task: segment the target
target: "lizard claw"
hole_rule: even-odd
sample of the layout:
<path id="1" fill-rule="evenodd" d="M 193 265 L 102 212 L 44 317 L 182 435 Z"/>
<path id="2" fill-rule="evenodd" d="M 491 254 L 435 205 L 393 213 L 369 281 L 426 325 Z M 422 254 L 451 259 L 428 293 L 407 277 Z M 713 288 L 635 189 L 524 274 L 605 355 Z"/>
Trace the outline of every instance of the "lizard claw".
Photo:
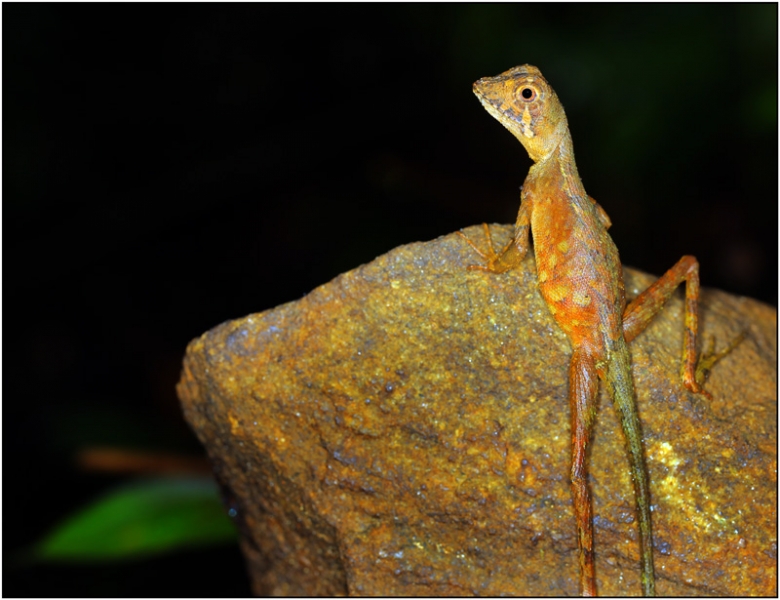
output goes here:
<path id="1" fill-rule="evenodd" d="M 746 331 L 743 331 L 731 341 L 726 348 L 718 352 L 714 352 L 715 342 L 714 337 L 710 337 L 706 350 L 701 353 L 696 367 L 693 381 L 685 381 L 685 387 L 693 393 L 700 394 L 706 397 L 707 399 L 712 400 L 712 395 L 703 388 L 702 386 L 712 368 L 717 362 L 728 354 L 740 343 L 746 338 Z"/>
<path id="2" fill-rule="evenodd" d="M 462 237 L 474 250 L 478 254 L 485 260 L 488 261 L 495 260 L 497 257 L 489 230 L 489 226 L 485 223 L 482 224 L 485 232 L 485 237 L 487 238 L 489 247 L 487 253 L 482 251 L 473 241 L 460 230 L 456 233 Z"/>
<path id="3" fill-rule="evenodd" d="M 483 223 L 483 227 L 488 244 L 488 248 L 486 252 L 481 250 L 478 246 L 461 231 L 457 232 L 487 264 L 479 265 L 475 264 L 466 266 L 468 270 L 479 270 L 491 273 L 501 273 L 505 272 L 514 266 L 514 262 L 505 265 L 501 264 L 501 259 L 514 245 L 512 241 L 500 254 L 495 251 L 491 234 L 487 223 Z"/>

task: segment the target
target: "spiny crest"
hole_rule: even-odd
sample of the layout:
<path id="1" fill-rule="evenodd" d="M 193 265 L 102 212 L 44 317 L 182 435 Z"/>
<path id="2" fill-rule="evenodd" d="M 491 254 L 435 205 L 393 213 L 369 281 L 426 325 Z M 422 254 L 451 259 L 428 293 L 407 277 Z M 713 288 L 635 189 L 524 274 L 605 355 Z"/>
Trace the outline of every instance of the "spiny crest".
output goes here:
<path id="1" fill-rule="evenodd" d="M 537 162 L 548 157 L 557 146 L 567 127 L 564 110 L 556 94 L 537 68 L 531 65 L 522 65 L 513 68 L 495 77 L 483 78 L 474 83 L 473 90 L 486 110 L 512 133 L 524 146 L 533 160 Z"/>

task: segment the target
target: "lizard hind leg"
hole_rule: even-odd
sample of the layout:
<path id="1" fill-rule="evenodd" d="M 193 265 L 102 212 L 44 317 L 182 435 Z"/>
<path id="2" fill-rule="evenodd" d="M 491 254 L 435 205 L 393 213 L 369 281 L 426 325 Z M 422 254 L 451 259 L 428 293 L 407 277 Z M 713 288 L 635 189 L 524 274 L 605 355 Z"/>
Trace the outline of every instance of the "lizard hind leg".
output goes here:
<path id="1" fill-rule="evenodd" d="M 571 416 L 571 447 L 572 453 L 571 484 L 577 529 L 580 568 L 579 591 L 582 596 L 596 596 L 591 494 L 588 484 L 588 450 L 595 413 L 598 388 L 598 375 L 594 357 L 579 348 L 572 355 L 569 372 L 569 396 Z"/>
<path id="2" fill-rule="evenodd" d="M 681 376 L 684 386 L 690 391 L 711 398 L 710 394 L 703 388 L 697 378 L 697 362 L 696 349 L 698 333 L 698 308 L 700 291 L 699 280 L 699 262 L 692 256 L 683 256 L 680 260 L 627 306 L 623 315 L 623 325 L 625 341 L 629 342 L 645 329 L 682 282 L 686 282 L 685 297 L 685 326 Z M 712 361 L 702 367 L 706 369 L 715 363 Z M 699 376 L 704 372 L 699 368 Z"/>

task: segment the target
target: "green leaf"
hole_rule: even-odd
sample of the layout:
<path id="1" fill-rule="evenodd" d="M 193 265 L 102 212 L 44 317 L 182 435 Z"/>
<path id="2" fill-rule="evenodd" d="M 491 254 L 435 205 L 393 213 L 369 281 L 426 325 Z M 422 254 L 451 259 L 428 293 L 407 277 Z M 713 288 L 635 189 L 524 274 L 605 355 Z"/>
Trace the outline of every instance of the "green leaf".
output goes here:
<path id="1" fill-rule="evenodd" d="M 178 478 L 139 482 L 115 490 L 82 511 L 72 516 L 52 532 L 33 549 L 33 559 L 52 561 L 102 561 L 141 557 L 177 548 L 230 542 L 237 539 L 236 529 L 228 517 L 220 501 L 216 484 L 209 478 Z"/>

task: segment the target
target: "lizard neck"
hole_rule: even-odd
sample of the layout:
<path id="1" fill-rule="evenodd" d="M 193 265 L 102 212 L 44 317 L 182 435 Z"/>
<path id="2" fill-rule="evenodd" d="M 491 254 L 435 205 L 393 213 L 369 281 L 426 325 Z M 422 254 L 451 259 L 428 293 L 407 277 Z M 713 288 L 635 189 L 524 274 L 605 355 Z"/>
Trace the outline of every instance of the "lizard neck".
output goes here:
<path id="1" fill-rule="evenodd" d="M 533 165 L 531 172 L 537 177 L 557 179 L 561 178 L 561 187 L 569 198 L 588 198 L 579 176 L 574 156 L 572 138 L 567 125 L 564 121 L 559 127 L 563 130 L 556 131 L 559 141 L 552 151 Z"/>
<path id="2" fill-rule="evenodd" d="M 560 170 L 565 182 L 565 186 L 571 197 L 586 198 L 587 195 L 579 175 L 575 160 L 571 135 L 567 127 L 566 131 L 559 144 L 555 153 Z"/>

